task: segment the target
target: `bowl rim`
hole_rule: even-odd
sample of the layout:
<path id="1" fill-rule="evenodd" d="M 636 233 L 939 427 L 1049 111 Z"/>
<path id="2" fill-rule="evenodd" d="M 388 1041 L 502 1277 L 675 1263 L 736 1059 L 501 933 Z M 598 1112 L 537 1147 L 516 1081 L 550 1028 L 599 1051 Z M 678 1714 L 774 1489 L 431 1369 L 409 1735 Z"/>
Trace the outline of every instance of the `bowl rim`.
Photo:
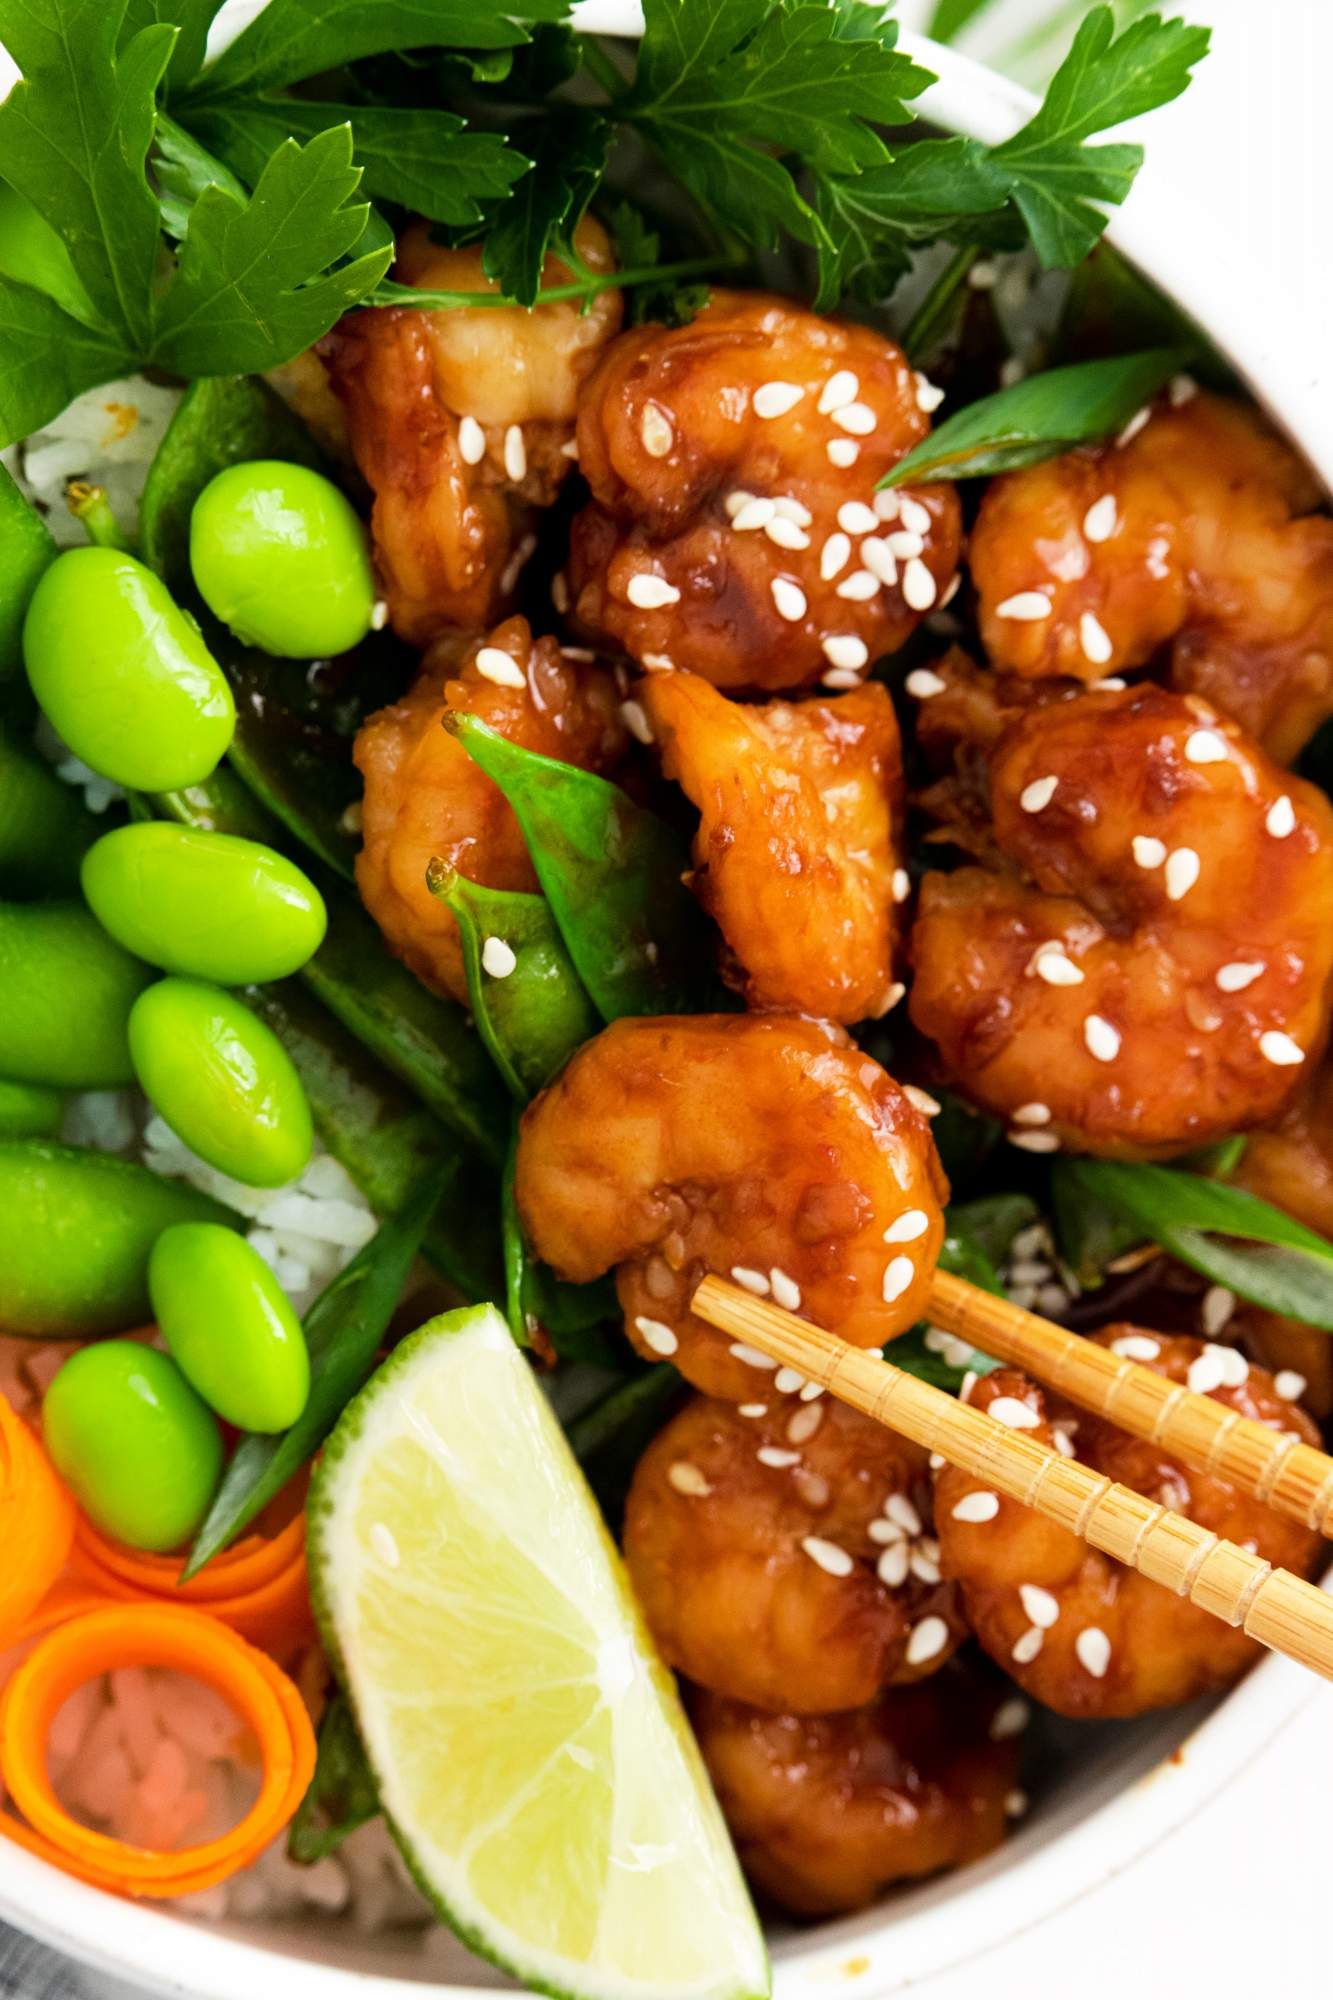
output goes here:
<path id="1" fill-rule="evenodd" d="M 1262 1660 L 1157 1766 L 1030 1855 L 1002 1868 L 957 1876 L 957 1890 L 919 1910 L 871 1912 L 786 1939 L 774 1969 L 774 2000 L 826 2000 L 833 1982 L 867 2000 L 974 1960 L 1046 1918 L 1150 1851 L 1232 1782 L 1313 1699 L 1314 1682 L 1284 1659 Z M 306 1960 L 228 1935 L 89 1887 L 7 1841 L 0 1884 L 0 1917 L 84 1963 L 157 1992 L 200 2000 L 249 2000 L 278 1977 L 286 2000 L 476 2000 L 479 1989 Z M 1235 282 L 1235 264 L 1212 216 L 1185 191 L 1154 175 L 1150 165 L 1128 204 L 1112 221 L 1106 238 L 1206 330 L 1264 408 L 1291 434 L 1327 488 L 1333 489 L 1333 398 L 1323 397 L 1309 356 L 1275 338 L 1275 317 Z M 922 118 L 992 144 L 1004 139 L 1028 116 L 1034 100 L 1025 90 L 964 56 L 907 32 L 901 44 L 938 76 L 916 106 Z M 643 23 L 636 0 L 580 0 L 575 19 L 587 30 L 637 36 Z"/>

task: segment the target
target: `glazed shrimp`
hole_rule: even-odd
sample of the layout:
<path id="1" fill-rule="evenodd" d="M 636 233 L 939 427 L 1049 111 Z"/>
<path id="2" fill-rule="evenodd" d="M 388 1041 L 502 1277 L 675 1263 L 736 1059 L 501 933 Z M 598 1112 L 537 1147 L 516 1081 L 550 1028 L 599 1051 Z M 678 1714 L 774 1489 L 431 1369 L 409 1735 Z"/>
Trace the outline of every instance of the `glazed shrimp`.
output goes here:
<path id="1" fill-rule="evenodd" d="M 891 1690 L 872 1705 L 852 1712 L 820 1716 L 774 1715 L 704 1692 L 690 1699 L 691 1720 L 744 1869 L 755 1889 L 797 1916 L 829 1915 L 869 1905 L 890 1885 L 979 1859 L 1001 1842 L 1008 1815 L 1023 1803 L 1015 1793 L 1024 1705 L 989 1676 L 956 1661 L 926 1684 Z"/>
<path id="2" fill-rule="evenodd" d="M 984 644 L 995 667 L 1029 677 L 1057 674 L 1091 680 L 1149 664 L 1160 649 L 1169 647 L 1173 685 L 1202 694 L 1243 726 L 1279 761 L 1288 762 L 1333 708 L 1333 520 L 1315 514 L 1319 489 L 1299 459 L 1246 405 L 1198 393 L 1180 406 L 1160 402 L 1130 436 L 994 480 L 984 497 L 969 548 Z"/>
<path id="3" fill-rule="evenodd" d="M 472 712 L 510 739 L 549 756 L 599 771 L 614 764 L 626 746 L 614 680 L 603 668 L 565 656 L 553 638 L 532 639 L 526 620 L 514 617 L 478 641 L 442 640 L 427 655 L 421 674 L 404 698 L 370 717 L 356 737 L 355 760 L 364 777 L 363 846 L 356 863 L 358 889 L 391 949 L 432 989 L 466 1001 L 466 978 L 455 918 L 426 888 L 426 865 L 438 854 L 472 880 L 508 890 L 535 890 L 536 877 L 516 820 L 499 790 L 440 724 L 449 711 Z"/>
<path id="4" fill-rule="evenodd" d="M 1251 1134 L 1232 1180 L 1325 1237 L 1333 1237 L 1333 1063 L 1327 1062 L 1308 1088 L 1274 1128 Z M 1297 1321 L 1245 1305 L 1228 1325 L 1260 1362 L 1276 1371 L 1280 1387 L 1293 1390 L 1307 1408 L 1322 1418 L 1333 1411 L 1333 1360 L 1329 1335 Z"/>
<path id="5" fill-rule="evenodd" d="M 948 1073 L 974 1102 L 1010 1123 L 1021 1145 L 1128 1156 L 1169 1155 L 1275 1117 L 1318 1055 L 1327 1027 L 1333 936 L 1326 917 L 1333 891 L 1333 809 L 1316 789 L 1288 776 L 1206 703 L 1149 685 L 1119 692 L 1085 692 L 1021 712 L 984 757 L 997 866 L 927 874 L 912 937 L 912 1021 L 936 1044 Z"/>
<path id="6" fill-rule="evenodd" d="M 777 1712 L 815 1713 L 863 1706 L 887 1684 L 916 1680 L 937 1670 L 967 1635 L 952 1587 L 941 1585 L 937 1547 L 930 1533 L 930 1478 L 925 1451 L 839 1403 L 766 1393 L 764 1401 L 740 1406 L 696 1396 L 657 1436 L 637 1467 L 625 1514 L 624 1550 L 638 1601 L 669 1665 L 719 1694 Z"/>
<path id="7" fill-rule="evenodd" d="M 956 1468 L 946 1467 L 937 1475 L 935 1516 L 944 1572 L 960 1583 L 967 1617 L 984 1649 L 1033 1696 L 1061 1714 L 1076 1717 L 1124 1717 L 1183 1702 L 1230 1684 L 1259 1653 L 1258 1643 L 1093 1548 L 1071 1533 Z M 1187 1469 L 1148 1442 L 1130 1437 L 1102 1419 L 1070 1409 L 1015 1370 L 1002 1368 L 977 1382 L 969 1399 L 977 1408 L 1019 1403 L 1031 1414 L 1024 1432 L 1049 1445 L 1061 1437 L 1079 1460 L 1278 1564 L 1305 1575 L 1316 1561 L 1321 1538 L 1221 1480 Z M 1236 1350 L 1118 1324 L 1094 1337 L 1173 1380 L 1206 1391 L 1239 1413 L 1316 1444 L 1319 1432 L 1303 1412 L 1279 1395 L 1268 1372 L 1248 1365 Z"/>
<path id="8" fill-rule="evenodd" d="M 643 326 L 614 341 L 584 388 L 578 422 L 579 459 L 594 500 L 574 524 L 569 577 L 577 617 L 647 666 L 674 664 L 724 688 L 789 689 L 817 680 L 845 689 L 878 656 L 896 649 L 953 582 L 959 552 L 960 510 L 952 488 L 931 484 L 916 494 L 876 493 L 876 482 L 930 430 L 920 404 L 934 398 L 895 345 L 867 329 L 826 319 L 777 296 L 715 291 L 709 306 L 686 327 Z"/>
<path id="9" fill-rule="evenodd" d="M 733 1345 L 690 1313 L 689 1300 L 705 1272 L 724 1274 L 864 1346 L 879 1346 L 921 1317 L 943 1231 L 941 1204 L 948 1190 L 923 1117 L 892 1078 L 830 1026 L 791 1016 L 704 1016 L 619 1020 L 577 1051 L 558 1079 L 527 1109 L 520 1129 L 515 1184 L 519 1209 L 533 1249 L 563 1277 L 585 1282 L 614 1267 L 628 1335 L 641 1354 L 671 1357 L 690 1381 L 712 1395 L 744 1403 L 772 1388 L 772 1363 L 743 1345 Z"/>
<path id="10" fill-rule="evenodd" d="M 678 780 L 702 816 L 694 844 L 694 891 L 720 927 L 737 969 L 733 976 L 752 1009 L 790 1010 L 847 1024 L 881 1014 L 903 995 L 893 973 L 897 908 L 907 890 L 894 828 L 901 819 L 901 745 L 891 698 L 878 683 L 829 699 L 744 706 L 730 701 L 700 677 L 676 672 L 649 676 L 639 690 L 669 776 Z"/>
<path id="11" fill-rule="evenodd" d="M 621 324 L 621 295 L 610 288 L 597 295 L 585 315 L 576 301 L 521 308 L 363 310 L 344 318 L 320 349 L 346 413 L 355 458 L 375 497 L 371 522 L 376 558 L 395 631 L 417 645 L 452 627 L 483 629 L 509 608 L 519 572 L 531 549 L 534 511 L 550 504 L 570 468 L 577 392 L 599 349 Z M 418 223 L 401 240 L 395 276 L 423 289 L 495 291 L 482 268 L 480 247 L 452 250 L 432 244 L 427 226 Z M 591 270 L 612 268 L 608 238 L 597 223 L 586 217 L 575 232 L 575 248 Z M 571 273 L 553 256 L 543 269 L 543 283 L 558 283 Z"/>

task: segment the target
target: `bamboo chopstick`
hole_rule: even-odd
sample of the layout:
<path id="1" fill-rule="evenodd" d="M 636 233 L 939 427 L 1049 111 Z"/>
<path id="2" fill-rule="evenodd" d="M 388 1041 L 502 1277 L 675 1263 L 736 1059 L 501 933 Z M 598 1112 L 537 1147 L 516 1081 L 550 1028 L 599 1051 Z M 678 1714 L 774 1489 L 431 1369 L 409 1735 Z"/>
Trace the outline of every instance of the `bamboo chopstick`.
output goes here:
<path id="1" fill-rule="evenodd" d="M 1333 1602 L 1312 1584 L 1154 1502 L 897 1368 L 874 1351 L 853 1348 L 838 1337 L 710 1275 L 693 1294 L 692 1311 L 705 1321 L 820 1384 L 842 1400 L 1060 1524 L 1104 1552 L 1326 1678 L 1333 1679 Z"/>
<path id="2" fill-rule="evenodd" d="M 1333 1533 L 1333 1458 L 1289 1433 L 1278 1432 L 1137 1363 L 947 1273 L 935 1271 L 928 1307 L 932 1320 L 994 1358 L 1018 1365 L 1080 1406 L 1101 1415 L 1132 1435 L 1150 1440 L 1194 1468 L 1228 1480 L 1271 1507 L 1326 1535 Z"/>

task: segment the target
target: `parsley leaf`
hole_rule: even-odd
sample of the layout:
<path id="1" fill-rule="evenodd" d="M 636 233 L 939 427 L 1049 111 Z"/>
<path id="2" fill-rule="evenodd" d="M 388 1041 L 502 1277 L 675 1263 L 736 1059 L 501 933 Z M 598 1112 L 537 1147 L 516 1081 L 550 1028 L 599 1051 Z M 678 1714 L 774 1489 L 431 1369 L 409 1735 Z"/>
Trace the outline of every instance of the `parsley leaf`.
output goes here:
<path id="1" fill-rule="evenodd" d="M 1007 203 L 1010 183 L 983 145 L 971 139 L 921 141 L 905 148 L 892 163 L 855 176 L 819 176 L 816 185 L 816 205 L 827 239 L 820 247 L 817 309 L 827 309 L 846 291 L 867 303 L 879 302 L 908 267 L 912 245 L 936 239 L 945 230 L 957 238 L 969 228 L 969 217 L 994 217 Z"/>
<path id="2" fill-rule="evenodd" d="M 351 129 L 344 124 L 317 135 L 304 147 L 289 139 L 270 158 L 248 203 L 216 184 L 206 189 L 192 210 L 175 277 L 161 301 L 152 359 L 183 375 L 262 372 L 303 350 L 370 288 L 389 266 L 392 246 L 373 249 L 336 270 L 326 268 L 359 243 L 370 215 L 366 204 L 351 201 L 360 177 L 352 163 Z"/>
<path id="3" fill-rule="evenodd" d="M 519 139 L 533 156 L 533 162 L 488 232 L 483 253 L 483 267 L 509 297 L 530 306 L 538 296 L 544 259 L 551 248 L 571 260 L 570 239 L 605 171 L 611 128 L 602 116 L 589 110 L 567 107 L 546 112 L 533 129 L 531 142 L 522 131 Z"/>
<path id="4" fill-rule="evenodd" d="M 176 242 L 185 236 L 193 207 L 207 187 L 218 184 L 244 200 L 246 190 L 228 168 L 164 111 L 159 111 L 154 135 L 153 162 L 162 228 Z"/>
<path id="5" fill-rule="evenodd" d="M 47 293 L 13 281 L 0 288 L 0 445 L 11 444 L 44 425 L 81 392 L 118 376 L 135 363 L 135 353 L 112 334 L 95 331 L 72 317 Z"/>
<path id="6" fill-rule="evenodd" d="M 120 35 L 123 42 L 144 28 L 159 24 L 173 27 L 178 31 L 166 74 L 168 85 L 179 86 L 187 83 L 202 67 L 210 26 L 223 0 L 128 0 Z"/>
<path id="7" fill-rule="evenodd" d="M 1115 144 L 1091 148 L 1084 143 L 1094 134 L 1174 100 L 1188 86 L 1192 67 L 1208 51 L 1210 31 L 1153 14 L 1143 17 L 1116 38 L 1111 7 L 1098 6 L 1083 20 L 1069 53 L 1052 80 L 1040 111 L 1015 137 L 993 150 L 992 161 L 1009 176 L 1013 197 L 1026 222 L 1041 261 L 1048 267 L 1070 268 L 1092 249 L 1106 226 L 1101 205 L 1123 201 L 1144 158 L 1138 144 Z"/>

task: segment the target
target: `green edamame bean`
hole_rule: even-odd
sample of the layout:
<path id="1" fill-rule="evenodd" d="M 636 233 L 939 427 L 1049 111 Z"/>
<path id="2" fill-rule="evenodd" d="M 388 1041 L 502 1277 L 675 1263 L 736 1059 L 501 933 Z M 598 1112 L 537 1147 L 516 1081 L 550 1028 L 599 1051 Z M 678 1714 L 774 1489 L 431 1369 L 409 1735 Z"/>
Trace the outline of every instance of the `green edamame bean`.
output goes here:
<path id="1" fill-rule="evenodd" d="M 163 1179 L 137 1163 L 109 1154 L 43 1140 L 0 1139 L 0 1327 L 30 1338 L 86 1338 L 143 1324 L 149 1311 L 147 1272 L 150 1248 L 165 1227 L 183 1221 L 235 1222 L 230 1210 L 185 1183 Z"/>
<path id="2" fill-rule="evenodd" d="M 64 1108 L 64 1098 L 60 1092 L 42 1085 L 0 1080 L 0 1137 L 52 1136 L 59 1130 Z"/>
<path id="3" fill-rule="evenodd" d="M 231 742 L 236 713 L 229 686 L 192 620 L 177 606 L 161 580 L 133 557 L 113 549 L 89 546 L 66 550 L 45 571 L 33 592 L 23 629 L 24 656 L 31 687 L 43 709 L 73 752 L 98 773 L 136 790 L 169 790 L 199 782 L 213 770 Z"/>
<path id="4" fill-rule="evenodd" d="M 280 1186 L 299 1175 L 309 1161 L 313 1140 L 311 1115 L 300 1078 L 277 1037 L 235 996 L 205 982 L 169 977 L 143 991 L 130 1014 L 129 1043 L 137 1078 L 156 1109 L 184 1142 L 213 1166 L 250 1186 Z"/>
<path id="5" fill-rule="evenodd" d="M 41 758 L 19 746 L 8 733 L 0 730 L 0 888 L 15 896 L 66 895 L 78 892 L 80 858 L 96 835 L 98 823 L 84 805 L 79 791 L 61 781 Z"/>
<path id="6" fill-rule="evenodd" d="M 122 1087 L 133 1080 L 126 1027 L 133 1003 L 153 974 L 109 937 L 82 903 L 63 902 L 0 905 L 0 1074 L 17 1081 L 71 1088 Z"/>
<path id="7" fill-rule="evenodd" d="M 366 532 L 350 503 L 331 481 L 309 468 L 276 460 L 255 460 L 232 465 L 215 475 L 196 500 L 191 517 L 190 560 L 195 583 L 211 611 L 241 639 L 279 657 L 306 659 L 341 653 L 360 643 L 371 627 L 375 596 Z"/>
<path id="8" fill-rule="evenodd" d="M 170 972 L 236 985 L 284 978 L 302 967 L 322 942 L 327 916 L 321 895 L 303 871 L 272 848 L 248 840 L 157 822 L 122 826 L 99 839 L 83 859 L 82 882 L 86 900 L 105 928 L 127 949 Z"/>
<path id="9" fill-rule="evenodd" d="M 84 1348 L 64 1363 L 43 1400 L 43 1437 L 51 1459 L 94 1525 L 126 1545 L 164 1553 L 180 1547 L 201 1523 L 218 1484 L 223 1460 L 222 1438 L 215 1419 L 170 1357 L 134 1341 L 110 1340 Z"/>
<path id="10" fill-rule="evenodd" d="M 272 1433 L 287 1429 L 302 1414 L 310 1389 L 309 1357 L 300 1321 L 269 1267 L 244 1238 L 215 1224 L 189 1223 L 168 1228 L 157 1240 L 150 1260 L 149 1281 L 154 1317 L 175 1361 L 198 1394 L 229 1423 L 250 1432 Z"/>

